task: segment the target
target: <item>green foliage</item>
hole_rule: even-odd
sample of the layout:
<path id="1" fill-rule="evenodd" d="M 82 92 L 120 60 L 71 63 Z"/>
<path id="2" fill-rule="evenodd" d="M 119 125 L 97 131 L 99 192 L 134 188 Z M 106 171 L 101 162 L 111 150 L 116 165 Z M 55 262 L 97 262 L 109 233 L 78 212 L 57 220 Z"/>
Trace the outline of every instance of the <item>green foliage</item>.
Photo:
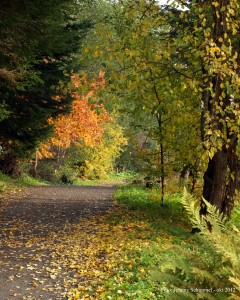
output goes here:
<path id="1" fill-rule="evenodd" d="M 78 183 L 82 180 L 87 180 L 106 179 L 113 180 L 112 175 L 114 171 L 115 163 L 116 158 L 119 156 L 122 150 L 122 146 L 126 144 L 126 139 L 124 138 L 121 126 L 111 121 L 105 124 L 104 125 L 104 133 L 100 140 L 95 143 L 94 146 L 90 145 L 86 145 L 83 141 L 79 140 L 75 143 L 72 143 L 69 149 L 58 147 L 52 147 L 56 153 L 54 157 L 42 159 L 38 162 L 37 173 L 40 177 L 48 181 L 59 183 L 63 181 Z M 127 173 L 119 173 L 118 177 L 122 176 Z M 129 173 L 129 176 L 134 176 Z M 125 176 L 121 179 L 124 180 Z"/>
<path id="2" fill-rule="evenodd" d="M 161 195 L 160 191 L 158 187 L 151 190 L 147 190 L 144 185 L 140 185 L 128 184 L 130 185 L 123 186 L 118 188 L 115 194 L 116 199 L 121 203 L 125 205 L 131 209 L 139 211 L 139 209 L 142 214 L 144 212 L 145 216 L 150 219 L 152 218 L 165 217 L 169 219 L 169 220 L 173 219 L 178 216 L 181 212 L 181 207 L 180 203 L 181 193 L 175 193 L 174 196 L 170 195 L 166 195 L 166 204 L 164 208 L 161 205 L 160 199 Z"/>
<path id="3" fill-rule="evenodd" d="M 154 278 L 160 281 L 165 291 L 170 291 L 170 293 L 166 293 L 166 299 L 171 299 L 172 291 L 177 291 L 174 295 L 176 299 L 191 299 L 195 299 L 196 294 L 199 299 L 234 299 L 238 298 L 240 294 L 239 275 L 240 265 L 239 252 L 240 240 L 239 229 L 216 210 L 216 208 L 205 201 L 208 209 L 208 213 L 205 217 L 200 217 L 199 212 L 199 201 L 185 191 L 181 201 L 188 214 L 194 226 L 196 226 L 202 231 L 196 237 L 200 246 L 196 249 L 192 249 L 187 247 L 179 248 L 171 261 L 163 262 L 160 268 L 161 272 L 155 272 Z M 209 221 L 211 225 L 211 231 L 209 231 Z"/>
<path id="4" fill-rule="evenodd" d="M 66 165 L 64 165 L 59 168 L 58 172 L 56 172 L 55 179 L 58 183 L 69 184 L 75 184 L 75 183 L 78 179 L 77 173 L 76 170 L 73 169 Z"/>
<path id="5" fill-rule="evenodd" d="M 73 170 L 77 174 L 78 178 L 87 179 L 104 179 L 108 178 L 109 172 L 113 172 L 116 158 L 120 155 L 121 151 L 121 147 L 126 144 L 126 139 L 124 138 L 121 126 L 113 122 L 109 122 L 104 125 L 104 134 L 98 144 L 93 147 L 82 144 L 77 145 L 73 145 L 69 151 L 65 159 L 64 164 Z"/>
<path id="6" fill-rule="evenodd" d="M 88 185 L 92 186 L 93 185 L 103 185 L 105 184 L 110 185 L 108 184 L 117 185 L 121 185 L 124 183 L 130 182 L 132 180 L 138 176 L 137 174 L 130 172 L 123 172 L 119 173 L 113 172 L 109 172 L 107 178 L 93 179 L 79 179 L 78 177 L 76 181 L 74 181 L 74 185 L 83 186 Z"/>
<path id="7" fill-rule="evenodd" d="M 165 11 L 160 8 L 156 1 L 125 1 L 114 4 L 108 11 L 108 17 L 99 21 L 95 26 L 94 34 L 87 41 L 83 62 L 90 65 L 89 72 L 91 72 L 93 66 L 98 65 L 106 70 L 106 76 L 107 84 L 104 93 L 104 101 L 119 111 L 119 124 L 124 124 L 126 129 L 125 133 L 130 142 L 126 148 L 127 154 L 123 153 L 119 162 L 120 166 L 131 168 L 157 176 L 165 176 L 175 170 L 180 171 L 186 163 L 196 166 L 198 173 L 205 165 L 199 162 L 202 154 L 199 123 L 200 113 L 199 98 L 191 82 L 191 72 L 197 71 L 183 66 L 181 52 L 178 58 L 175 53 L 181 51 L 186 51 L 178 38 L 178 50 L 171 48 L 172 36 L 180 35 L 186 24 L 181 23 L 180 11 Z M 184 71 L 185 77 L 180 78 L 179 73 L 175 72 L 175 68 L 179 68 L 180 74 Z"/>
<path id="8" fill-rule="evenodd" d="M 49 183 L 40 179 L 36 178 L 33 177 L 28 174 L 22 174 L 21 178 L 20 178 L 16 180 L 15 181 L 16 184 L 20 186 L 39 186 L 46 185 Z"/>
<path id="9" fill-rule="evenodd" d="M 110 178 L 124 181 L 128 181 L 133 180 L 139 176 L 138 174 L 131 171 L 120 172 L 116 172 L 116 171 L 114 172 L 109 174 Z"/>
<path id="10" fill-rule="evenodd" d="M 5 102 L 1 103 L 0 104 L 0 121 L 4 120 L 5 119 L 9 116 L 10 112 L 9 112 L 5 103 Z"/>
<path id="11" fill-rule="evenodd" d="M 199 202 L 195 200 L 193 196 L 189 195 L 185 190 L 182 200 L 182 203 L 187 210 L 193 215 L 190 217 L 192 222 L 201 230 L 202 235 L 210 241 L 213 245 L 216 253 L 222 256 L 222 262 L 230 264 L 229 274 L 232 276 L 235 281 L 239 280 L 240 261 L 239 252 L 238 250 L 240 245 L 240 232 L 238 228 L 221 213 L 216 209 L 216 207 L 204 200 L 204 202 L 207 207 L 207 215 L 201 218 L 199 216 L 199 212 L 196 208 Z M 209 230 L 209 225 L 207 224 L 211 224 L 211 230 Z M 234 279 L 234 275 L 236 278 Z M 238 285 L 238 289 L 240 288 Z"/>
<path id="12" fill-rule="evenodd" d="M 0 108 L 4 102 L 9 113 L 6 119 L 6 112 L 0 119 L 1 145 L 4 151 L 0 159 L 0 168 L 6 173 L 18 175 L 16 166 L 21 158 L 29 158 L 40 143 L 52 134 L 52 127 L 48 122 L 49 118 L 68 111 L 72 98 L 66 93 L 65 97 L 61 97 L 61 101 L 57 101 L 55 97 L 63 93 L 62 88 L 68 81 L 74 59 L 74 54 L 78 49 L 80 40 L 91 24 L 86 22 L 81 24 L 76 15 L 78 10 L 72 6 L 76 1 L 66 0 L 57 1 L 55 0 L 38 2 L 29 0 L 23 2 L 16 0 L 10 2 L 6 1 L 0 3 L 0 16 L 1 20 L 0 29 L 1 34 L 0 53 Z"/>
<path id="13" fill-rule="evenodd" d="M 164 295 L 159 283 L 153 281 L 150 271 L 157 265 L 161 265 L 162 255 L 166 259 L 170 259 L 173 254 L 169 254 L 169 249 L 174 249 L 177 247 L 171 243 L 179 244 L 189 237 L 189 233 L 185 230 L 186 223 L 181 218 L 181 207 L 179 201 L 180 196 L 178 194 L 168 198 L 168 204 L 164 207 L 160 207 L 160 201 L 152 198 L 148 191 L 140 186 L 129 185 L 118 187 L 115 196 L 120 206 L 121 210 L 116 214 L 110 214 L 108 222 L 113 226 L 121 228 L 125 231 L 124 236 L 132 242 L 124 242 L 124 248 L 119 258 L 116 271 L 109 277 L 105 279 L 106 285 L 106 299 L 140 299 L 147 299 L 151 300 L 156 299 L 164 299 Z M 166 258 L 165 254 L 169 255 Z"/>
<path id="14" fill-rule="evenodd" d="M 15 179 L 12 178 L 1 172 L 0 173 L 0 199 L 8 196 L 8 194 L 13 193 L 17 193 L 22 190 L 21 189 L 22 187 L 29 186 L 46 185 L 47 183 L 41 180 L 34 178 L 27 174 L 22 174 L 21 178 Z"/>
<path id="15" fill-rule="evenodd" d="M 121 1 L 113 4 L 106 17 L 96 23 L 94 33 L 88 41 L 83 60 L 85 64 L 90 63 L 90 72 L 94 66 L 105 67 L 108 92 L 106 98 L 126 117 L 124 121 L 131 128 L 138 129 L 135 146 L 141 154 L 137 158 L 142 158 L 141 163 L 150 167 L 148 171 L 162 177 L 171 174 L 172 170 L 181 171 L 187 164 L 193 167 L 195 175 L 205 171 L 203 196 L 229 215 L 232 209 L 235 192 L 238 187 L 236 178 L 238 173 L 236 148 L 239 135 L 239 106 L 236 99 L 239 99 L 239 60 L 238 56 L 239 26 L 239 5 L 237 1 L 185 1 L 187 9 L 183 10 L 183 2 L 177 0 L 171 5 L 161 8 L 157 1 Z M 212 173 L 212 169 L 216 169 L 222 164 L 218 171 Z M 141 137 L 145 138 L 145 143 L 141 143 Z M 211 186 L 208 182 L 215 182 Z"/>
<path id="16" fill-rule="evenodd" d="M 145 189 L 141 189 L 138 187 L 131 187 L 133 188 L 126 187 L 122 187 L 124 188 L 120 188 L 116 191 L 115 196 L 118 199 L 120 199 L 121 203 L 128 204 L 130 207 L 134 209 L 143 207 L 147 204 L 149 204 L 149 196 Z"/>

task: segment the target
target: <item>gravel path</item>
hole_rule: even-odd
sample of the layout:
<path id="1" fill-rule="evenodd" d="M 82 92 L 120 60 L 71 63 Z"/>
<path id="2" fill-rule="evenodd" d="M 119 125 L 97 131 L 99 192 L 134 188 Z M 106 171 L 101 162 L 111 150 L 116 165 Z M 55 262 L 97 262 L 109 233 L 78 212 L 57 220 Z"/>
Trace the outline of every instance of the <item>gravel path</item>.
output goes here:
<path id="1" fill-rule="evenodd" d="M 26 299 L 47 300 L 68 299 L 63 297 L 65 288 L 68 280 L 72 275 L 70 270 L 64 268 L 56 273 L 56 266 L 53 273 L 54 261 L 56 265 L 56 253 L 62 246 L 61 237 L 67 233 L 71 234 L 77 224 L 86 218 L 90 218 L 97 215 L 102 215 L 115 206 L 112 197 L 114 190 L 114 186 L 43 186 L 27 188 L 21 197 L 17 196 L 5 200 L 0 207 L 0 300 L 22 300 Z M 60 274 L 58 279 L 56 281 L 56 274 Z M 85 233 L 88 228 L 84 228 Z"/>

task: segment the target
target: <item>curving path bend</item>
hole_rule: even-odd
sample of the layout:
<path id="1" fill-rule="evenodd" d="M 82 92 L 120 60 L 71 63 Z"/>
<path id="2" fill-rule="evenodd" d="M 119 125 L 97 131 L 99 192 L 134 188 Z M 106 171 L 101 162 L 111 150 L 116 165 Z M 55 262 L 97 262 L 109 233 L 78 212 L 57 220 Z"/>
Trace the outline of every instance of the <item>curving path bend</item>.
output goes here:
<path id="1" fill-rule="evenodd" d="M 62 266 L 57 266 L 57 253 L 61 252 L 62 243 L 65 241 L 61 236 L 70 234 L 80 223 L 84 224 L 84 219 L 88 219 L 94 216 L 102 215 L 114 207 L 113 195 L 114 186 L 51 186 L 31 187 L 26 189 L 21 197 L 18 195 L 13 196 L 0 202 L 0 300 L 22 300 L 39 299 L 48 300 L 67 299 L 66 292 L 69 287 L 68 283 L 73 275 L 71 270 Z M 85 234 L 88 230 L 92 232 L 94 227 L 90 226 L 90 228 L 84 228 Z"/>

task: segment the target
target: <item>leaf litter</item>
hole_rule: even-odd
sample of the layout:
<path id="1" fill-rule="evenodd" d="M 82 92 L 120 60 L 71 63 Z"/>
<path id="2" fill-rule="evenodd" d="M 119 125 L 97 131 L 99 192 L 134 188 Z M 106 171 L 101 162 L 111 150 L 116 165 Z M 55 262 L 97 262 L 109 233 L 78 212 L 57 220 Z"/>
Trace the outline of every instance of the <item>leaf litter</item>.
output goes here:
<path id="1" fill-rule="evenodd" d="M 75 201 L 66 203 L 56 202 L 47 203 L 40 205 L 41 200 L 36 200 L 32 206 L 25 200 L 21 200 L 20 204 L 28 210 L 18 209 L 13 213 L 19 203 L 14 203 L 6 212 L 1 214 L 0 225 L 0 275 L 0 284 L 5 287 L 0 292 L 1 299 L 33 300 L 38 299 L 50 300 L 67 299 L 71 300 L 78 299 L 106 299 L 107 292 L 106 284 L 109 278 L 113 278 L 120 283 L 129 276 L 137 258 L 127 254 L 132 251 L 136 252 L 147 246 L 152 242 L 150 237 L 152 229 L 147 221 L 135 218 L 131 220 L 133 213 L 113 204 L 112 195 L 113 189 L 106 192 L 100 189 L 93 192 L 98 198 L 94 203 L 93 199 L 87 199 L 85 204 Z M 71 189 L 62 190 L 60 187 L 52 202 L 60 197 L 64 200 L 64 193 L 70 198 Z M 164 248 L 164 240 L 169 242 L 169 234 L 163 232 L 161 238 L 155 241 Z M 141 266 L 138 271 L 142 277 L 147 276 L 148 270 Z M 128 266 L 129 274 L 121 275 L 121 269 L 122 265 Z M 122 291 L 117 289 L 116 293 L 121 296 Z M 83 200 L 78 193 L 76 197 Z M 105 208 L 100 210 L 102 204 Z M 88 195 L 84 193 L 84 199 Z"/>

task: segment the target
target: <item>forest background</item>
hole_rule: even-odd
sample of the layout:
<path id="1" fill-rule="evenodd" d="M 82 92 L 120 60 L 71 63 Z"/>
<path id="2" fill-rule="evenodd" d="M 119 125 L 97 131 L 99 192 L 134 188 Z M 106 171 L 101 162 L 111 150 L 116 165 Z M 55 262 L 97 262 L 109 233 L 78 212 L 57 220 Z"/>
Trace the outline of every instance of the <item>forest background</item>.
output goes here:
<path id="1" fill-rule="evenodd" d="M 81 180 L 103 179 L 109 181 L 111 176 L 131 176 L 143 188 L 150 187 L 150 198 L 164 206 L 172 193 L 181 193 L 184 185 L 192 195 L 184 194 L 182 201 L 187 211 L 193 214 L 194 224 L 208 235 L 214 229 L 213 241 L 218 254 L 224 258 L 218 260 L 222 269 L 217 269 L 215 277 L 228 278 L 232 285 L 239 290 L 239 255 L 236 251 L 239 240 L 239 231 L 236 226 L 226 229 L 224 222 L 235 216 L 239 198 L 239 160 L 240 112 L 239 108 L 240 86 L 240 57 L 239 53 L 240 39 L 240 8 L 237 0 L 196 1 L 175 0 L 165 6 L 154 0 L 112 0 L 79 1 L 75 0 L 9 1 L 2 0 L 0 6 L 0 171 L 14 178 L 23 178 L 28 175 L 55 184 L 76 184 Z M 200 269 L 192 269 L 190 274 L 184 263 L 180 269 L 176 268 L 177 263 L 169 268 L 178 276 L 196 276 Z M 223 239 L 231 246 L 231 250 L 222 248 Z M 203 272 L 201 276 L 207 281 L 210 275 Z"/>
<path id="2" fill-rule="evenodd" d="M 78 178 L 105 178 L 110 171 L 133 171 L 152 181 L 157 180 L 161 186 L 162 203 L 168 178 L 180 177 L 191 178 L 191 192 L 198 186 L 203 186 L 203 197 L 225 214 L 230 215 L 239 184 L 239 143 L 239 26 L 238 22 L 239 4 L 235 1 L 220 1 L 201 3 L 194 1 L 176 1 L 169 5 L 160 6 L 159 1 L 48 1 L 44 1 L 40 4 L 27 1 L 23 4 L 17 0 L 10 3 L 6 1 L 1 2 L 1 66 L 0 70 L 1 86 L 1 149 L 0 168 L 4 173 L 19 177 L 23 171 L 50 180 L 64 180 L 69 183 Z"/>

